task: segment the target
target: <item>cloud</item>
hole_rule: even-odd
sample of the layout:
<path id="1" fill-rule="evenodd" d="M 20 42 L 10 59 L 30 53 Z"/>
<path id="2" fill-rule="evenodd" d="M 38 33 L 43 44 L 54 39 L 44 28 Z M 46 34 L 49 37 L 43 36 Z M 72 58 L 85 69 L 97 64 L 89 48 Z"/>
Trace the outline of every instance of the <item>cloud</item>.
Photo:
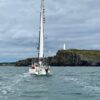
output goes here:
<path id="1" fill-rule="evenodd" d="M 48 38 L 45 40 L 46 52 L 47 55 L 47 51 L 49 55 L 54 55 L 58 49 L 62 48 L 63 43 L 66 43 L 68 49 L 69 48 L 90 49 L 100 49 L 100 38 L 99 40 L 100 34 L 100 27 L 99 29 L 100 23 L 100 8 L 99 3 L 100 5 L 100 0 L 49 0 L 45 0 L 45 14 L 46 18 L 45 31 L 45 37 L 47 37 Z M 0 55 L 0 61 L 16 60 L 32 56 L 36 56 L 36 51 L 38 39 L 39 24 L 40 0 L 35 0 L 37 1 L 31 0 L 0 0 Z"/>

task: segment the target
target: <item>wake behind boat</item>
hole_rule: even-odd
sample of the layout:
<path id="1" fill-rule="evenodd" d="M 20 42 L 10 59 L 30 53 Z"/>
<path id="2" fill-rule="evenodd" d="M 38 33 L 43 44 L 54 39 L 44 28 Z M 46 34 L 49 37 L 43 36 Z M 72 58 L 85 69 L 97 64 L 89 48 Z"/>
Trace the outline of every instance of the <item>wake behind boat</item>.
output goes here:
<path id="1" fill-rule="evenodd" d="M 40 18 L 40 22 L 39 35 L 38 51 L 38 61 L 36 63 L 32 61 L 32 64 L 30 69 L 29 67 L 29 72 L 30 74 L 39 75 L 50 75 L 51 74 L 50 70 L 50 66 L 46 66 L 43 61 L 44 61 L 44 25 L 45 21 L 44 12 L 45 8 L 44 10 L 44 0 L 41 0 L 41 7 Z"/>

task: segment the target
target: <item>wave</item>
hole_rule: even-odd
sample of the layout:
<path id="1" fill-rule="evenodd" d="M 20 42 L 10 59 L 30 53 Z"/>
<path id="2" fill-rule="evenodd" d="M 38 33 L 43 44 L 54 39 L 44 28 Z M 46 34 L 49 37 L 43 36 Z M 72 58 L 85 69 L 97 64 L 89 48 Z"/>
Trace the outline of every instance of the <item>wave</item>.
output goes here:
<path id="1" fill-rule="evenodd" d="M 95 83 L 91 85 L 88 81 L 87 79 L 83 79 L 80 77 L 72 77 L 68 76 L 63 79 L 67 82 L 73 82 L 73 84 L 78 86 L 80 88 L 87 91 L 88 92 L 93 92 L 100 93 L 100 87 L 98 85 L 97 87 Z"/>
<path id="2" fill-rule="evenodd" d="M 29 76 L 29 73 L 23 73 L 22 75 L 20 74 L 21 75 L 16 75 L 12 77 L 7 77 L 9 78 L 7 82 L 3 81 L 4 82 L 0 82 L 0 96 L 7 96 L 9 94 L 13 94 L 21 88 L 18 88 L 19 84 L 25 80 L 29 78 L 30 74 Z"/>

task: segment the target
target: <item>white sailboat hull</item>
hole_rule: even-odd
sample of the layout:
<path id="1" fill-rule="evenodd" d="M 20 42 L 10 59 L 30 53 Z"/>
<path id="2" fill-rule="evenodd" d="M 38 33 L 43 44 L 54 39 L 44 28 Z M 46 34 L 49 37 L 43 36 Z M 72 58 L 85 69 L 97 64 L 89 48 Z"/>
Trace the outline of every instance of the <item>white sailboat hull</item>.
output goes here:
<path id="1" fill-rule="evenodd" d="M 29 73 L 33 75 L 49 75 L 50 74 L 50 70 L 48 70 L 48 74 L 45 70 L 45 68 L 36 67 L 35 69 L 29 68 Z"/>

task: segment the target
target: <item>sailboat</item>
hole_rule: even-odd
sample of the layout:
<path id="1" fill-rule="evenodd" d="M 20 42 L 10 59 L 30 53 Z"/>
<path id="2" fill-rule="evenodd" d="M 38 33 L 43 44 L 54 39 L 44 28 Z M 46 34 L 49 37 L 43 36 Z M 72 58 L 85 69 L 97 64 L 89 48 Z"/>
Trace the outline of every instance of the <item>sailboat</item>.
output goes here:
<path id="1" fill-rule="evenodd" d="M 35 63 L 32 62 L 31 68 L 29 68 L 29 72 L 30 74 L 39 75 L 49 75 L 51 73 L 50 70 L 50 66 L 48 66 L 44 65 L 44 61 L 43 63 L 44 57 L 44 25 L 45 21 L 44 14 L 44 0 L 41 0 L 41 5 L 40 18 L 40 22 L 39 35 L 38 51 L 38 61 Z"/>

